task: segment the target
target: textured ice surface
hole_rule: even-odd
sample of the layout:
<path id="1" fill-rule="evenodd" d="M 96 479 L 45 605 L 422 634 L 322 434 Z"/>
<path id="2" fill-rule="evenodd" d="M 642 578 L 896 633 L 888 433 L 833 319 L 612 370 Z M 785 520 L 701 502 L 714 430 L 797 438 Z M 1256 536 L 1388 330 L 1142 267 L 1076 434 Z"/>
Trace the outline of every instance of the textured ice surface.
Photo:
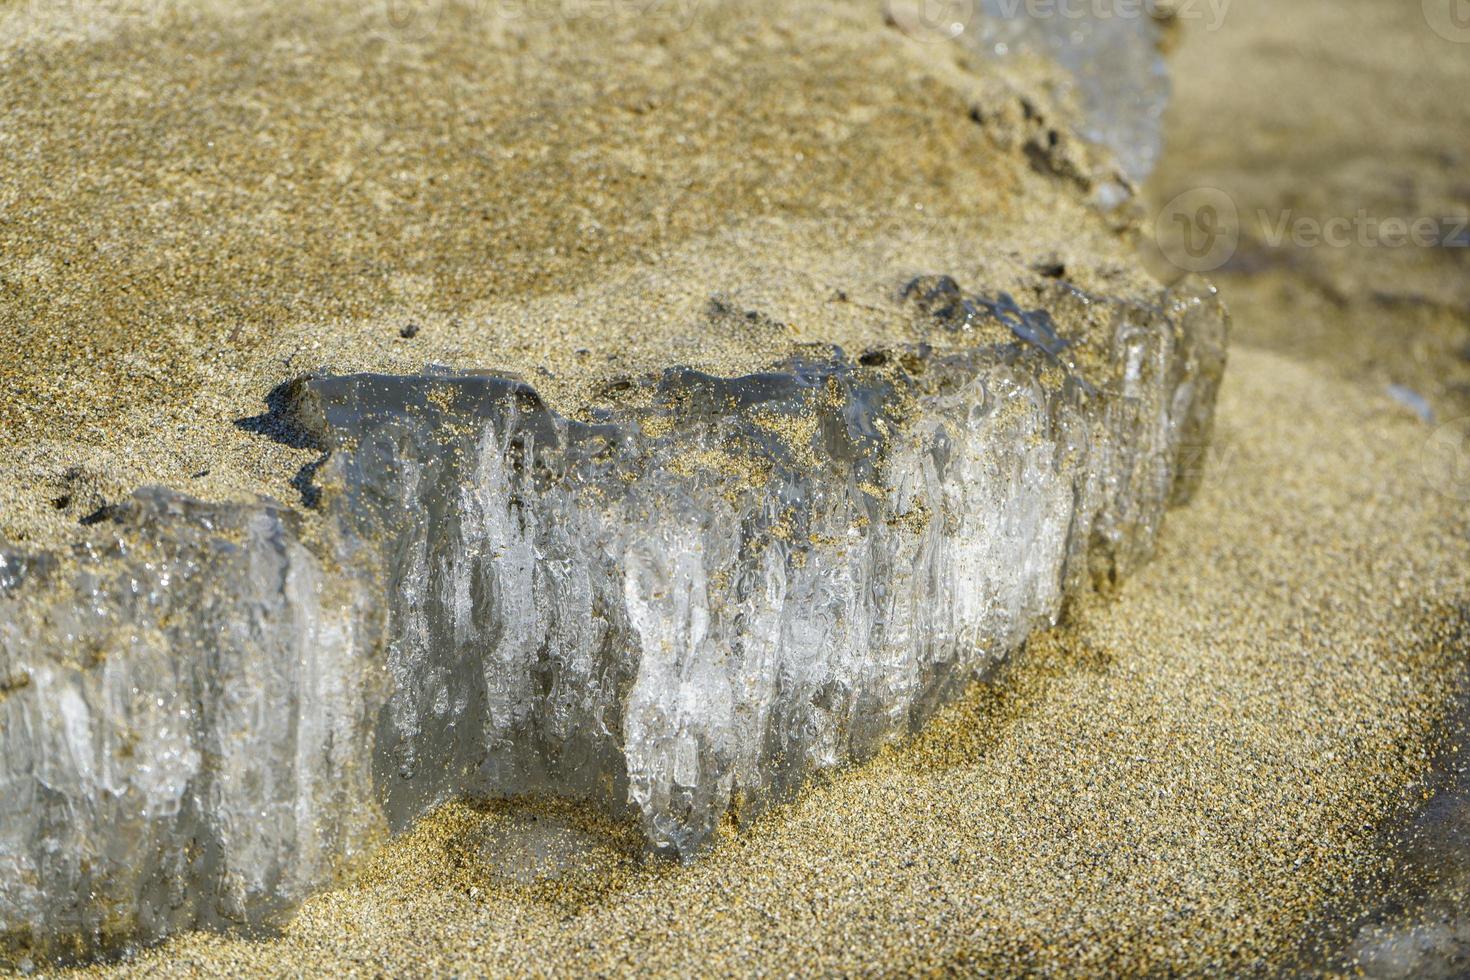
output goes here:
<path id="1" fill-rule="evenodd" d="M 651 848 L 694 856 L 728 810 L 759 811 L 816 771 L 867 756 L 921 724 L 947 698 L 1057 617 L 1067 594 L 1126 572 L 1149 554 L 1165 507 L 1189 493 L 1207 434 L 1224 355 L 1224 314 L 1212 293 L 1189 284 L 1149 305 L 1094 298 L 1057 283 L 1041 310 L 967 293 L 947 277 L 925 277 L 907 292 L 937 343 L 864 352 L 855 359 L 833 348 L 746 378 L 722 379 L 684 370 L 612 384 L 582 422 L 560 417 L 517 379 L 442 370 L 418 376 L 316 376 L 296 383 L 290 397 L 294 419 L 330 452 L 318 472 L 322 511 L 308 536 L 277 505 L 203 505 L 164 491 L 142 492 L 97 529 L 94 548 L 76 556 L 0 554 L 0 928 L 10 946 L 88 950 L 127 933 L 151 936 L 194 923 L 272 923 L 381 823 L 401 827 L 438 802 L 458 795 L 560 794 L 638 816 Z M 1014 342 L 970 346 L 980 320 L 1007 325 Z M 1055 322 L 1088 322 L 1091 354 L 1082 358 Z"/>
<path id="2" fill-rule="evenodd" d="M 1159 46 L 1159 27 L 1149 12 L 1158 4 L 1128 1 L 1083 3 L 1072 0 L 979 0 L 975 16 L 968 21 L 963 36 L 966 42 L 989 55 L 1003 57 L 1025 49 L 1051 58 L 1068 71 L 1076 83 L 1076 98 L 1084 115 L 1082 135 L 1113 150 L 1127 176 L 1139 182 L 1153 170 L 1161 150 L 1163 114 L 1169 100 L 1170 84 Z"/>
<path id="3" fill-rule="evenodd" d="M 361 754 L 386 688 L 374 651 L 379 627 L 360 579 L 330 573 L 296 538 L 291 517 L 275 507 L 208 506 L 164 490 L 146 490 L 122 506 L 91 547 L 69 556 L 27 556 L 0 549 L 0 934 L 10 946 L 84 953 L 122 937 L 152 938 L 193 924 L 259 923 L 293 906 L 375 827 L 370 768 Z"/>

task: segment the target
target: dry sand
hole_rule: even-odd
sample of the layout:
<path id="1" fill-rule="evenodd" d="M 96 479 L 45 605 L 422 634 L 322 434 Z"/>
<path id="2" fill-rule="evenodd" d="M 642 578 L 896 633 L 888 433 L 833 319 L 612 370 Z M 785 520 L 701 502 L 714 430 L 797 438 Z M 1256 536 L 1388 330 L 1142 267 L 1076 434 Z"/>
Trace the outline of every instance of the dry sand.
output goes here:
<path id="1" fill-rule="evenodd" d="M 117 0 L 93 13 L 34 4 L 0 7 L 0 174 L 0 537 L 39 547 L 74 537 L 79 519 L 142 485 L 160 483 L 212 500 L 264 493 L 294 504 L 291 477 L 314 456 L 231 424 L 261 414 L 273 386 L 315 369 L 415 372 L 431 362 L 520 373 L 562 411 L 576 415 L 599 381 L 684 365 L 731 376 L 766 367 L 805 345 L 841 345 L 855 357 L 871 344 L 917 339 L 894 315 L 894 296 L 913 275 L 946 272 L 972 290 L 1016 294 L 1047 281 L 1029 266 L 1062 262 L 1076 285 L 1112 295 L 1152 295 L 1123 242 L 1072 183 L 1036 169 L 1022 144 L 1039 138 L 1057 168 L 1087 173 L 1092 164 L 1028 76 L 1010 84 L 953 48 L 922 44 L 885 25 L 877 3 L 709 2 L 688 13 L 672 0 L 396 2 L 342 0 L 308 5 L 172 0 Z M 388 11 L 419 10 L 421 21 L 391 21 Z"/>
<path id="2" fill-rule="evenodd" d="M 1114 595 L 1080 602 L 1065 627 L 1036 640 L 993 685 L 979 687 L 911 743 L 826 781 L 722 843 L 708 859 L 689 867 L 640 862 L 631 831 L 552 804 L 450 807 L 368 860 L 345 885 L 309 901 L 281 937 L 262 941 L 189 934 L 99 973 L 344 974 L 645 972 L 1145 971 L 1163 973 L 1266 971 L 1297 958 L 1310 967 L 1338 947 L 1358 897 L 1390 866 L 1378 830 L 1429 791 L 1423 781 L 1440 729 L 1465 665 L 1470 568 L 1470 484 L 1443 467 L 1431 427 L 1387 394 L 1387 382 L 1416 386 L 1444 420 L 1466 414 L 1457 352 L 1470 340 L 1463 255 L 1450 251 L 1312 250 L 1284 256 L 1249 245 L 1219 276 L 1237 313 L 1237 343 L 1221 400 L 1218 440 L 1199 499 L 1171 515 L 1157 559 Z M 1305 2 L 1290 7 L 1236 0 L 1219 34 L 1202 36 L 1187 23 L 1174 65 L 1181 78 L 1171 151 L 1152 194 L 1169 196 L 1207 173 L 1250 209 L 1312 200 L 1325 212 L 1353 205 L 1362 188 L 1418 188 L 1382 203 L 1427 214 L 1470 199 L 1459 183 L 1470 135 L 1463 112 L 1425 94 L 1463 82 L 1468 49 L 1436 38 L 1411 5 Z M 288 259 L 259 286 L 260 296 L 302 296 Z M 32 355 L 74 361 L 77 347 Z M 446 289 L 446 318 L 463 295 Z M 418 366 L 407 353 L 384 364 Z"/>

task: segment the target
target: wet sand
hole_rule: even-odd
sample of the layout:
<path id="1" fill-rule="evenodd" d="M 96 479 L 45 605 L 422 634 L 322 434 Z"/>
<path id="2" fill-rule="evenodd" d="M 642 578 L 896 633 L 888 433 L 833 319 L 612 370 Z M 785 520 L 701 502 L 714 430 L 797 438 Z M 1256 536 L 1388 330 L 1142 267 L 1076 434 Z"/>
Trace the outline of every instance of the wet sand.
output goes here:
<path id="1" fill-rule="evenodd" d="M 1378 847 L 1393 858 L 1380 873 L 1365 880 L 1356 901 L 1343 904 L 1343 920 L 1333 926 L 1318 945 L 1326 954 L 1312 963 L 1343 973 L 1358 972 L 1377 977 L 1449 978 L 1463 976 L 1470 965 L 1470 816 L 1470 759 L 1466 748 L 1470 734 L 1470 685 L 1462 672 L 1458 702 L 1444 729 L 1429 774 L 1420 781 L 1417 805 L 1384 828 Z"/>

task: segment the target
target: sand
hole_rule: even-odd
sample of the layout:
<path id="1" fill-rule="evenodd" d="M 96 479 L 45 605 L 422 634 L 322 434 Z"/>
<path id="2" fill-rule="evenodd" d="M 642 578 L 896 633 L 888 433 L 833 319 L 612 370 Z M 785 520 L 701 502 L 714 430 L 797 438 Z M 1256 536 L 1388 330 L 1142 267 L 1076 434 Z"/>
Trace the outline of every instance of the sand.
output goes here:
<path id="1" fill-rule="evenodd" d="M 1079 602 L 1062 628 L 1035 639 L 993 684 L 979 686 L 915 740 L 823 782 L 720 843 L 710 858 L 688 867 L 641 860 L 632 831 L 548 802 L 450 806 L 366 860 L 342 886 L 310 900 L 279 938 L 187 935 L 95 973 L 256 974 L 890 972 L 1278 972 L 1293 962 L 1312 970 L 1342 953 L 1357 907 L 1394 864 L 1382 832 L 1431 795 L 1430 760 L 1456 754 L 1441 722 L 1462 691 L 1470 607 L 1470 484 L 1440 456 L 1439 427 L 1465 415 L 1461 351 L 1470 340 L 1464 254 L 1444 248 L 1389 254 L 1370 248 L 1272 251 L 1251 240 L 1217 276 L 1236 312 L 1236 338 L 1206 482 L 1195 503 L 1170 515 L 1157 558 L 1114 594 Z M 1236 0 L 1218 35 L 1184 27 L 1174 65 L 1184 64 L 1165 163 L 1149 196 L 1156 204 L 1203 179 L 1226 185 L 1246 212 L 1314 201 L 1321 211 L 1352 210 L 1370 189 L 1399 188 L 1382 207 L 1431 214 L 1470 199 L 1458 183 L 1470 136 L 1462 99 L 1426 97 L 1464 81 L 1465 50 L 1427 32 L 1416 5 L 1304 2 L 1289 8 Z M 1432 401 L 1433 425 L 1390 396 L 1388 383 L 1413 387 Z"/>
<path id="2" fill-rule="evenodd" d="M 390 19 L 386 3 L 337 0 L 296 12 L 286 4 L 118 0 L 90 14 L 34 4 L 0 8 L 0 98 L 10 139 L 0 140 L 0 278 L 0 536 L 37 548 L 76 540 L 79 520 L 145 484 L 164 484 L 214 501 L 263 494 L 298 504 L 291 478 L 315 456 L 233 423 L 262 415 L 272 387 L 313 370 L 415 372 L 430 362 L 523 375 L 560 411 L 576 416 L 603 382 L 684 365 L 729 376 L 764 368 L 814 345 L 858 355 L 871 346 L 919 338 L 893 311 L 893 299 L 913 275 L 946 272 L 974 292 L 1026 294 L 1046 281 L 1031 265 L 1062 263 L 1077 286 L 1112 295 L 1151 295 L 1125 242 L 1071 181 L 1037 170 L 1022 144 L 1051 130 L 1047 93 L 1023 73 L 1008 78 L 887 27 L 876 3 L 712 2 L 687 19 L 673 3 L 614 3 L 586 11 L 571 1 L 427 3 L 419 26 Z M 1089 172 L 1089 153 L 1061 127 L 1050 157 L 1073 172 Z"/>
<path id="3" fill-rule="evenodd" d="M 1470 300 L 1470 237 L 1455 247 L 1394 246 L 1373 225 L 1391 219 L 1438 219 L 1445 235 L 1470 227 L 1470 101 L 1450 95 L 1470 85 L 1470 45 L 1448 41 L 1431 30 L 1425 14 L 1448 6 L 1435 0 L 1402 4 L 1360 0 L 1274 4 L 1257 0 L 1233 0 L 1219 31 L 1186 20 L 1178 48 L 1171 54 L 1175 86 L 1164 159 L 1146 189 L 1151 215 L 1165 214 L 1166 202 L 1204 187 L 1222 190 L 1238 215 L 1241 243 L 1229 263 L 1209 274 L 1227 296 L 1235 315 L 1236 337 L 1381 388 L 1393 382 L 1413 387 L 1438 405 L 1444 419 L 1465 414 L 1470 388 L 1466 317 Z M 1274 228 L 1333 218 L 1352 219 L 1348 247 L 1268 242 Z M 1154 267 L 1167 276 L 1178 272 L 1156 261 Z"/>

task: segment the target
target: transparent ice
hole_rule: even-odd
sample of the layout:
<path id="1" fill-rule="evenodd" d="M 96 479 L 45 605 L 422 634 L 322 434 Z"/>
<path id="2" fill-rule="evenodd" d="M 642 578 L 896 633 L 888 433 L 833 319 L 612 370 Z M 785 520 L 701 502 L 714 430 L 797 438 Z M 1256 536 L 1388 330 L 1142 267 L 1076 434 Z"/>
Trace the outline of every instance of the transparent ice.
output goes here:
<path id="1" fill-rule="evenodd" d="M 0 551 L 0 949 L 79 954 L 196 925 L 271 925 L 383 829 L 399 828 L 450 797 L 548 794 L 579 798 L 639 820 L 651 849 L 691 858 L 707 846 L 726 812 L 758 813 L 818 771 L 863 758 L 918 728 L 944 702 L 1058 616 L 1068 595 L 1124 574 L 1149 555 L 1166 507 L 1191 492 L 1224 360 L 1225 315 L 1212 291 L 1188 282 L 1151 304 L 1092 297 L 1059 283 L 1046 303 L 1060 322 L 1092 321 L 1107 355 L 1087 368 L 1025 340 L 966 346 L 967 321 L 934 320 L 935 344 L 845 354 L 834 349 L 735 380 L 678 370 L 621 385 L 575 422 L 548 409 L 528 384 L 491 374 L 437 370 L 416 376 L 352 375 L 303 378 L 291 391 L 291 420 L 323 446 L 320 511 L 310 524 L 277 504 L 204 504 L 166 490 L 141 490 L 71 554 Z"/>

